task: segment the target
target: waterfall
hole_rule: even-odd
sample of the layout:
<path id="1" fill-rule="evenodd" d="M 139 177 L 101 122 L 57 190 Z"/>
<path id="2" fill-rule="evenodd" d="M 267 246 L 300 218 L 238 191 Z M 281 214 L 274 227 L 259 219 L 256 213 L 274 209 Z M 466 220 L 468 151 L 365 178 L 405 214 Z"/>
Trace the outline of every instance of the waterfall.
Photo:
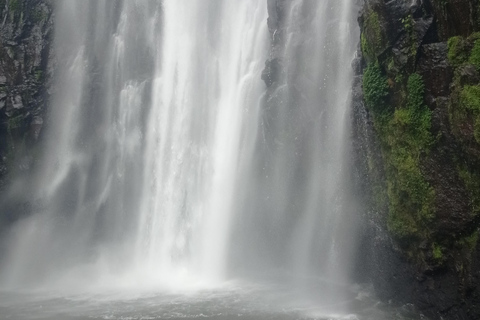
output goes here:
<path id="1" fill-rule="evenodd" d="M 267 1 L 163 0 L 103 0 L 89 1 L 66 0 L 55 2 L 55 91 L 49 110 L 43 155 L 29 184 L 35 213 L 13 225 L 8 235 L 9 251 L 0 274 L 2 286 L 9 287 L 40 285 L 49 287 L 126 285 L 170 288 L 216 285 L 236 277 L 262 278 L 275 275 L 296 279 L 316 277 L 347 283 L 355 241 L 355 208 L 349 193 L 349 154 L 351 67 L 357 37 L 354 0 L 278 1 L 285 14 L 276 30 L 267 30 Z M 267 58 L 281 61 L 282 74 L 268 88 L 261 78 Z"/>

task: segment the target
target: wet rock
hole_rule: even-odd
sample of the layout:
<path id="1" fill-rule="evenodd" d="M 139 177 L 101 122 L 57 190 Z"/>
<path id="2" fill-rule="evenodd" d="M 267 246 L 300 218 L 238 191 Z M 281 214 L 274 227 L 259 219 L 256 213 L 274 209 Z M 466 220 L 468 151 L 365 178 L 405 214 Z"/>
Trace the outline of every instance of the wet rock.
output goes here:
<path id="1" fill-rule="evenodd" d="M 35 116 L 30 124 L 30 135 L 34 141 L 37 141 L 38 139 L 43 126 L 43 122 L 44 122 L 42 118 L 38 116 Z"/>
<path id="2" fill-rule="evenodd" d="M 408 80 L 413 74 L 421 75 L 421 85 L 425 90 L 422 103 L 428 108 L 431 126 L 428 130 L 433 138 L 432 144 L 420 153 L 419 169 L 422 177 L 435 193 L 433 204 L 428 205 L 432 215 L 428 222 L 417 223 L 416 229 L 407 240 L 392 233 L 388 220 L 390 216 L 389 194 L 385 194 L 386 200 L 379 199 L 375 190 L 386 188 L 389 182 L 385 170 L 395 170 L 381 155 L 387 151 L 381 144 L 375 152 L 372 141 L 381 140 L 381 132 L 376 131 L 370 112 L 358 112 L 362 107 L 354 102 L 355 128 L 354 141 L 355 151 L 367 159 L 357 161 L 359 175 L 368 181 L 359 183 L 366 200 L 365 216 L 367 220 L 362 247 L 365 257 L 360 264 L 367 265 L 366 278 L 373 282 L 379 296 L 383 299 L 415 304 L 426 315 L 434 319 L 480 319 L 480 250 L 477 243 L 480 226 L 480 211 L 476 209 L 480 201 L 478 189 L 480 182 L 480 143 L 478 139 L 480 128 L 480 117 L 474 106 L 474 93 L 461 90 L 467 85 L 480 86 L 480 73 L 469 57 L 476 35 L 472 33 L 480 30 L 480 8 L 474 0 L 457 0 L 447 1 L 433 0 L 391 1 L 365 0 L 365 7 L 359 20 L 363 35 L 362 49 L 366 56 L 363 64 L 378 63 L 388 82 L 388 103 L 395 110 L 405 108 L 412 97 L 408 89 Z M 468 45 L 466 57 L 456 65 L 448 63 L 448 37 L 462 35 Z M 468 99 L 470 105 L 466 105 L 461 99 Z M 368 144 L 373 146 L 356 146 Z"/>
<path id="3" fill-rule="evenodd" d="M 418 61 L 418 71 L 422 76 L 425 82 L 426 94 L 434 97 L 447 96 L 450 94 L 450 88 L 449 84 L 452 82 L 453 76 L 453 70 L 448 63 L 447 58 L 448 47 L 446 42 L 442 42 L 438 43 L 435 43 L 423 45 L 420 50 L 420 57 Z"/>
<path id="4" fill-rule="evenodd" d="M 456 71 L 458 79 L 458 83 L 460 86 L 471 85 L 475 85 L 479 83 L 480 81 L 480 76 L 476 68 L 472 65 L 463 65 L 465 66 L 460 66 Z"/>
<path id="5" fill-rule="evenodd" d="M 22 97 L 20 95 L 16 95 L 16 96 L 12 98 L 12 107 L 15 109 L 21 109 L 25 106 L 23 104 Z"/>
<path id="6" fill-rule="evenodd" d="M 5 92 L 0 92 L 0 110 L 5 107 L 6 103 L 6 99 L 7 95 Z"/>
<path id="7" fill-rule="evenodd" d="M 54 56 L 50 49 L 52 41 L 53 27 L 53 9 L 51 1 L 45 0 L 34 0 L 30 1 L 20 0 L 15 2 L 15 7 L 4 4 L 0 4 L 0 120 L 0 164 L 3 168 L 0 172 L 0 186 L 6 185 L 4 179 L 8 179 L 9 170 L 19 170 L 18 166 L 13 164 L 23 159 L 29 158 L 35 147 L 35 143 L 40 137 L 44 112 L 49 99 L 53 84 L 51 80 L 54 70 Z M 28 171 L 29 166 L 20 166 Z M 39 118 L 32 117 L 33 114 Z"/>
<path id="8" fill-rule="evenodd" d="M 436 0 L 431 0 L 430 3 L 434 11 L 437 22 L 437 33 L 439 41 L 446 41 L 449 37 L 460 35 L 465 37 L 478 30 L 478 20 L 480 9 L 476 0 L 450 0 L 446 1 Z"/>
<path id="9" fill-rule="evenodd" d="M 266 61 L 264 70 L 262 72 L 261 79 L 264 80 L 265 84 L 269 87 L 274 83 L 278 81 L 279 80 L 282 73 L 283 67 L 280 61 L 280 59 L 276 58 L 275 59 L 269 60 Z"/>

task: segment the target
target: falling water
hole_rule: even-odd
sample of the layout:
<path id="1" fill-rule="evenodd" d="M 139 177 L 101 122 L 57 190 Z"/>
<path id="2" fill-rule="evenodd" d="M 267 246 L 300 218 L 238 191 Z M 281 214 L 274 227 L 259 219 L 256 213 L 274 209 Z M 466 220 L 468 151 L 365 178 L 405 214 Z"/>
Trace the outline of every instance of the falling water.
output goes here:
<path id="1" fill-rule="evenodd" d="M 267 1 L 163 0 L 103 0 L 89 1 L 65 0 L 55 2 L 56 28 L 55 38 L 56 90 L 50 107 L 43 157 L 32 180 L 16 182 L 11 192 L 29 185 L 35 212 L 12 227 L 8 235 L 9 250 L 0 274 L 1 284 L 4 289 L 40 288 L 49 292 L 101 292 L 105 287 L 120 292 L 133 292 L 141 288 L 164 293 L 161 297 L 153 296 L 165 314 L 180 314 L 167 300 L 199 307 L 190 314 L 203 314 L 203 303 L 219 303 L 241 314 L 246 307 L 237 307 L 236 288 L 212 291 L 191 303 L 171 294 L 180 290 L 214 290 L 241 278 L 247 305 L 264 313 L 272 312 L 257 303 L 269 293 L 252 290 L 252 284 L 275 279 L 272 292 L 293 290 L 287 299 L 293 304 L 287 306 L 281 297 L 267 305 L 279 305 L 277 310 L 299 310 L 292 301 L 304 295 L 316 303 L 336 305 L 344 312 L 355 240 L 354 205 L 349 195 L 349 142 L 351 66 L 358 38 L 354 0 L 280 1 L 287 13 L 280 30 L 267 30 Z M 284 74 L 268 88 L 262 80 L 265 60 L 280 58 Z M 153 312 L 149 296 L 137 301 L 137 307 Z M 112 317 L 89 308 L 82 316 Z M 136 319 L 121 302 L 117 311 Z M 68 299 L 58 303 L 70 306 L 72 316 L 77 307 Z M 283 45 L 268 48 L 281 34 Z M 311 304 L 301 306 L 311 311 Z"/>

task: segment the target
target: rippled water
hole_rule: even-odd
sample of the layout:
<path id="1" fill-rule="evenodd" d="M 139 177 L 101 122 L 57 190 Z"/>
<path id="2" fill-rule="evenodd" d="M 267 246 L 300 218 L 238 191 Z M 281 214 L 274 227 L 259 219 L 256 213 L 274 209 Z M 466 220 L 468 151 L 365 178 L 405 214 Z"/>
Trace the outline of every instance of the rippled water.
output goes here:
<path id="1" fill-rule="evenodd" d="M 357 287 L 349 288 L 350 294 L 344 301 L 337 301 L 335 293 L 340 287 L 316 279 L 301 287 L 271 284 L 255 285 L 246 283 L 232 282 L 220 288 L 201 290 L 190 290 L 163 292 L 159 290 L 141 290 L 133 289 L 120 291 L 116 290 L 92 293 L 75 293 L 39 291 L 33 293 L 0 292 L 0 319 L 77 319 L 120 319 L 124 320 L 151 319 L 323 319 L 387 320 L 392 319 L 425 319 L 422 315 L 418 314 L 411 305 L 394 306 L 378 302 L 363 288 Z"/>

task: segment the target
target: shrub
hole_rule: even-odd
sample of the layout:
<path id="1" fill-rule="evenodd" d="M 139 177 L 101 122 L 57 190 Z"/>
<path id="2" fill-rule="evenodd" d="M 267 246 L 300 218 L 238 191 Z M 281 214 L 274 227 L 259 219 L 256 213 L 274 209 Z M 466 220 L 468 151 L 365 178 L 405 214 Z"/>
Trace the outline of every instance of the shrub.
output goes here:
<path id="1" fill-rule="evenodd" d="M 368 108 L 375 113 L 381 113 L 386 110 L 386 98 L 388 95 L 388 85 L 387 78 L 383 75 L 381 70 L 378 64 L 370 64 L 367 68 L 364 73 L 363 82 L 363 88 L 365 101 Z"/>
<path id="2" fill-rule="evenodd" d="M 468 60 L 467 44 L 464 38 L 460 36 L 455 36 L 448 39 L 448 52 L 447 56 L 449 61 L 453 66 L 457 66 L 462 64 L 463 63 Z"/>
<path id="3" fill-rule="evenodd" d="M 469 58 L 469 63 L 473 65 L 478 69 L 476 70 L 480 70 L 480 40 L 476 40 L 474 43 L 474 45 Z"/>

